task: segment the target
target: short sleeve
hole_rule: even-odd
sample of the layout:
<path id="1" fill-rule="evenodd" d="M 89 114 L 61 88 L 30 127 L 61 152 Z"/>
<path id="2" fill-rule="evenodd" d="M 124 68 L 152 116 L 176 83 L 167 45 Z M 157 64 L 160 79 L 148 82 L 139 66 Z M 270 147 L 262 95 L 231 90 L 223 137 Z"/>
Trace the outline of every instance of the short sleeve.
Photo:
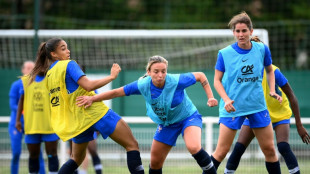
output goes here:
<path id="1" fill-rule="evenodd" d="M 68 64 L 67 68 L 67 72 L 66 72 L 68 76 L 65 78 L 69 77 L 73 79 L 72 80 L 76 82 L 77 84 L 77 82 L 80 78 L 81 77 L 85 75 L 83 71 L 81 69 L 79 65 L 74 61 L 70 61 Z"/>
<path id="2" fill-rule="evenodd" d="M 283 86 L 288 83 L 288 81 L 284 75 L 283 75 L 279 69 L 276 69 L 274 72 L 275 76 L 275 80 L 276 84 L 280 87 L 284 87 Z"/>
<path id="3" fill-rule="evenodd" d="M 126 96 L 133 95 L 140 95 L 141 93 L 138 88 L 138 81 L 135 81 L 131 83 L 124 86 L 124 89 L 123 87 Z"/>
<path id="4" fill-rule="evenodd" d="M 269 48 L 265 45 L 264 44 L 265 50 L 264 65 L 264 66 L 268 66 L 272 64 L 271 52 L 270 52 Z"/>
<path id="5" fill-rule="evenodd" d="M 221 72 L 225 72 L 225 67 L 223 57 L 220 51 L 218 54 L 218 56 L 217 61 L 215 67 L 215 69 L 221 71 Z"/>
<path id="6" fill-rule="evenodd" d="M 184 89 L 196 83 L 196 79 L 193 73 L 183 73 L 185 74 L 180 74 L 178 85 L 178 89 Z"/>

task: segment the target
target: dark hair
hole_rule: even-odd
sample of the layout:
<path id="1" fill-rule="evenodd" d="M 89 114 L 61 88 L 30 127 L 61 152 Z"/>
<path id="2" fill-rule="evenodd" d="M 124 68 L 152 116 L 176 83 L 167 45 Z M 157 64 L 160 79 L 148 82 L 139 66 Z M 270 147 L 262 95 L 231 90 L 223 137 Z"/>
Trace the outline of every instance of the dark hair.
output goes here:
<path id="1" fill-rule="evenodd" d="M 255 36 L 251 38 L 250 41 L 261 42 L 263 43 L 258 36 Z"/>
<path id="2" fill-rule="evenodd" d="M 52 38 L 45 42 L 41 43 L 41 45 L 40 45 L 37 53 L 37 57 L 35 62 L 35 66 L 31 73 L 30 74 L 30 83 L 34 81 L 35 76 L 38 75 L 45 76 L 47 72 L 49 67 L 53 61 L 51 54 L 51 52 L 54 52 L 58 46 L 59 44 L 63 39 L 59 38 Z"/>
<path id="3" fill-rule="evenodd" d="M 244 11 L 240 13 L 241 14 L 236 15 L 232 18 L 228 24 L 229 27 L 233 30 L 235 30 L 235 25 L 239 23 L 243 23 L 247 25 L 247 26 L 250 30 L 253 29 L 252 21 L 251 20 L 247 13 Z"/>

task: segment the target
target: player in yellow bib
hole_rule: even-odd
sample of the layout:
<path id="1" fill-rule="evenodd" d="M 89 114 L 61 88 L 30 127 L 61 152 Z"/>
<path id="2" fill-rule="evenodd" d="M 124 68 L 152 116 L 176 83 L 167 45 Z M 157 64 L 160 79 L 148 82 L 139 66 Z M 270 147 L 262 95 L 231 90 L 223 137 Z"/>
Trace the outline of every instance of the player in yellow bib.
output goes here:
<path id="1" fill-rule="evenodd" d="M 276 91 L 282 98 L 282 102 L 281 104 L 268 95 L 270 90 L 267 82 L 265 70 L 263 73 L 263 78 L 262 83 L 265 99 L 272 123 L 276 136 L 278 150 L 283 157 L 285 161 L 288 168 L 290 174 L 299 174 L 300 172 L 297 160 L 290 147 L 289 142 L 290 120 L 292 114 L 292 110 L 295 117 L 296 124 L 298 132 L 301 138 L 304 143 L 308 144 L 310 143 L 310 139 L 309 135 L 306 130 L 303 126 L 301 122 L 299 108 L 297 99 L 288 81 L 285 77 L 280 71 L 278 67 L 272 65 L 274 70 L 276 86 L 275 87 Z M 236 170 L 239 164 L 241 157 L 249 144 L 255 136 L 252 130 L 249 126 L 249 120 L 245 120 L 242 127 L 236 144 L 233 151 L 230 156 L 227 163 L 225 171 L 228 173 L 233 174 Z M 260 42 L 259 38 L 255 37 L 251 39 L 258 42 Z"/>
<path id="2" fill-rule="evenodd" d="M 21 95 L 18 106 L 16 121 L 16 128 L 20 131 L 22 131 L 22 125 L 20 119 L 24 109 L 24 121 L 25 141 L 27 145 L 29 153 L 29 173 L 38 173 L 40 169 L 39 162 L 40 148 L 41 142 L 45 142 L 46 151 L 48 158 L 48 165 L 50 174 L 57 174 L 59 163 L 57 155 L 58 137 L 55 133 L 51 126 L 50 118 L 50 114 L 49 97 L 48 92 L 44 84 L 46 80 L 42 74 L 37 74 L 35 77 L 34 82 L 30 84 L 30 76 L 23 76 L 22 78 L 23 90 L 20 91 Z"/>
<path id="3" fill-rule="evenodd" d="M 77 96 L 86 95 L 91 96 L 95 95 L 94 90 L 99 88 L 107 84 L 116 78 L 121 70 L 118 64 L 113 64 L 110 75 L 104 78 L 97 80 L 91 80 L 87 78 L 79 66 L 75 61 L 70 60 L 70 52 L 65 41 L 59 38 L 52 38 L 40 45 L 39 51 L 34 69 L 30 75 L 32 83 L 34 77 L 42 70 L 46 76 L 46 86 L 49 92 L 51 112 L 51 124 L 57 135 L 64 141 L 73 139 L 71 159 L 66 162 L 59 170 L 59 174 L 69 174 L 75 171 L 85 158 L 88 142 L 94 139 L 93 135 L 95 131 L 99 131 L 104 139 L 109 137 L 116 142 L 125 148 L 127 152 L 127 163 L 130 173 L 140 174 L 144 172 L 140 156 L 138 144 L 126 122 L 117 114 L 106 106 L 103 102 L 96 102 L 93 106 L 86 109 L 75 104 Z"/>

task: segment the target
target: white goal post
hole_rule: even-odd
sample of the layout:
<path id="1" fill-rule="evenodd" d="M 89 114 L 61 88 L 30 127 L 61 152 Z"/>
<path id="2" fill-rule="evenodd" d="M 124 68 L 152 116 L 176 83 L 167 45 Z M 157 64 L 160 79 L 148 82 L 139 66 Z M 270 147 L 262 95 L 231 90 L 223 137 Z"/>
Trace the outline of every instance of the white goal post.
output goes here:
<path id="1" fill-rule="evenodd" d="M 122 65 L 122 69 L 144 69 L 148 57 L 155 55 L 160 55 L 166 58 L 169 62 L 169 70 L 192 70 L 213 69 L 216 61 L 218 50 L 219 50 L 235 42 L 235 40 L 231 29 L 187 29 L 175 30 L 172 29 L 168 30 L 38 30 L 37 35 L 40 43 L 54 37 L 59 37 L 64 39 L 68 44 L 72 58 L 89 68 L 101 69 L 110 67 L 111 63 L 117 62 Z M 33 57 L 35 30 L 0 30 L 0 58 L 4 67 L 20 67 L 23 61 L 28 60 Z M 268 33 L 266 29 L 254 29 L 253 36 L 257 36 L 267 45 L 269 44 Z"/>

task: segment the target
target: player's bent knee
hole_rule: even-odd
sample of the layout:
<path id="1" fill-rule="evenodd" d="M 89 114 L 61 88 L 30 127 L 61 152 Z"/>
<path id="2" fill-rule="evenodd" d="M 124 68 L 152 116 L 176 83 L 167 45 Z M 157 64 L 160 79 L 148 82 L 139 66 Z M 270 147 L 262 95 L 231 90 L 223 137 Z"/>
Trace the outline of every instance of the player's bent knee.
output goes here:
<path id="1" fill-rule="evenodd" d="M 192 146 L 187 146 L 188 151 L 192 154 L 196 154 L 197 153 L 201 150 L 201 146 L 199 145 L 190 145 Z"/>

